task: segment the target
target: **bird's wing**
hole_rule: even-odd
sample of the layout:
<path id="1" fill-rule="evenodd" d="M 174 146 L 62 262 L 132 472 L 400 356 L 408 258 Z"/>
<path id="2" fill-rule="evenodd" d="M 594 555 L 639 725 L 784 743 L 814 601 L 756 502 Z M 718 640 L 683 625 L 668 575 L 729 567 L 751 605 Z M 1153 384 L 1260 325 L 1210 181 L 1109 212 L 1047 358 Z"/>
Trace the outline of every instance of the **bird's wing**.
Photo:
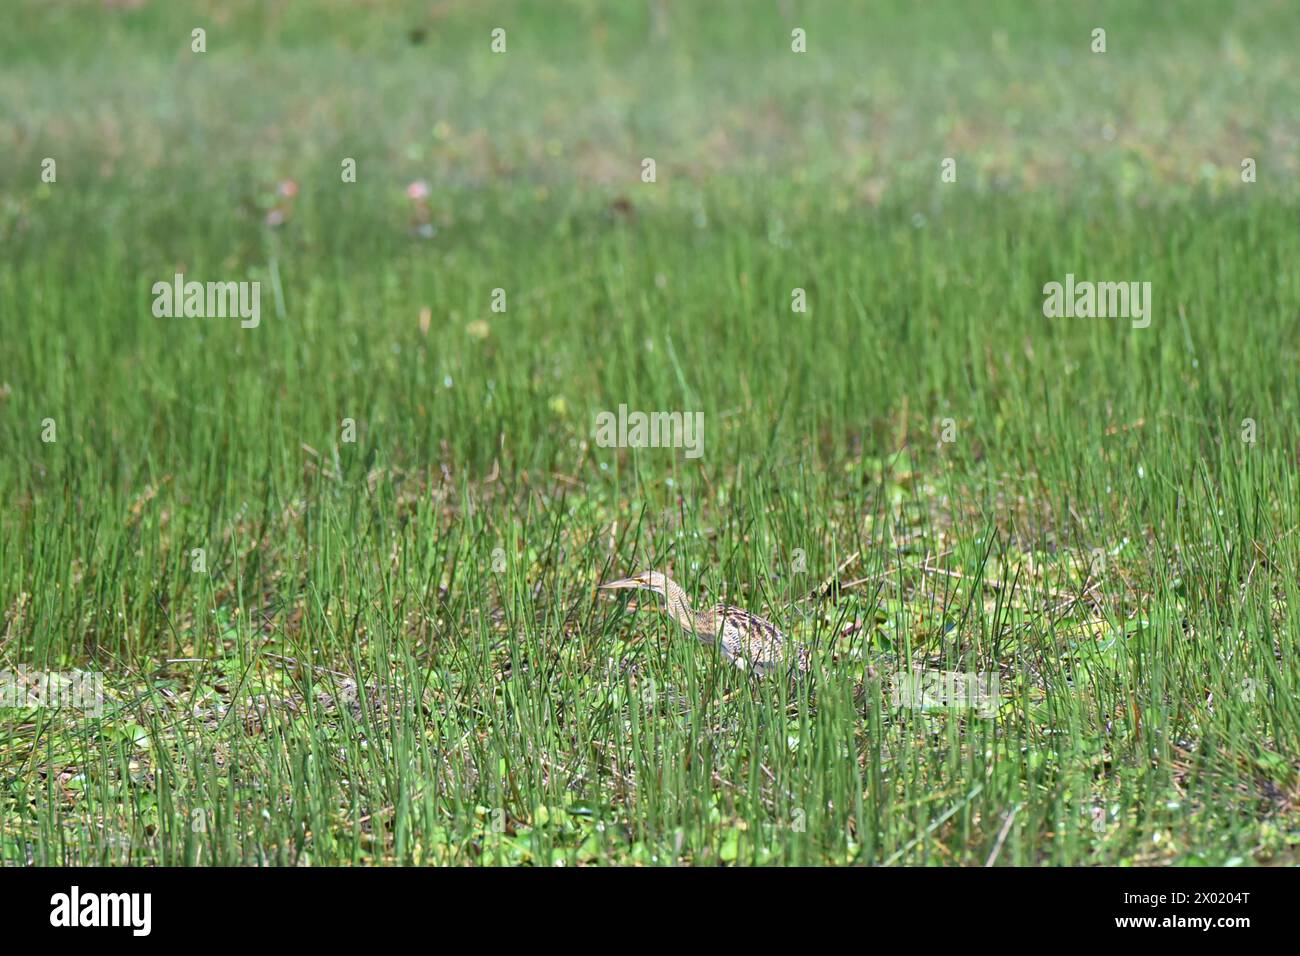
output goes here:
<path id="1" fill-rule="evenodd" d="M 717 605 L 714 610 L 720 623 L 721 639 L 731 652 L 744 657 L 752 663 L 773 663 L 781 659 L 786 641 L 785 636 L 776 626 L 766 619 L 740 608 L 726 605 Z"/>

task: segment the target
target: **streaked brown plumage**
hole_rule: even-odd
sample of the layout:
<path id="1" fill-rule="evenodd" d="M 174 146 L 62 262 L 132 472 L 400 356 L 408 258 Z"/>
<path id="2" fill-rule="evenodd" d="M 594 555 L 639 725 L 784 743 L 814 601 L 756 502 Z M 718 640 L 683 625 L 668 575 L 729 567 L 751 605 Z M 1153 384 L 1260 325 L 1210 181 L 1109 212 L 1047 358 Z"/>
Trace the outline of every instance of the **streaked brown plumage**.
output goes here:
<path id="1" fill-rule="evenodd" d="M 645 571 L 627 578 L 599 585 L 603 590 L 628 589 L 650 590 L 665 597 L 667 611 L 684 629 L 693 633 L 706 644 L 718 644 L 724 655 L 741 669 L 751 669 L 759 676 L 765 676 L 785 663 L 803 673 L 808 671 L 810 664 L 808 650 L 792 642 L 772 623 L 741 608 L 723 604 L 699 612 L 693 609 L 683 589 L 664 574 L 656 571 Z"/>

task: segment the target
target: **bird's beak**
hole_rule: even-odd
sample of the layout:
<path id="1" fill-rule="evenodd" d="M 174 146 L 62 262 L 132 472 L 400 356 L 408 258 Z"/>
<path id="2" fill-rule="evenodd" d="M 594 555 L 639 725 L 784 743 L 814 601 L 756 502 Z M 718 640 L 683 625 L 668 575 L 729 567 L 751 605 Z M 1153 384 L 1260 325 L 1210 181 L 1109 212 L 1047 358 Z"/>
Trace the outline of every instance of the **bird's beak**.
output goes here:
<path id="1" fill-rule="evenodd" d="M 611 590 L 624 589 L 636 589 L 642 586 L 635 579 L 628 579 L 622 579 L 609 582 L 599 585 L 599 589 Z"/>

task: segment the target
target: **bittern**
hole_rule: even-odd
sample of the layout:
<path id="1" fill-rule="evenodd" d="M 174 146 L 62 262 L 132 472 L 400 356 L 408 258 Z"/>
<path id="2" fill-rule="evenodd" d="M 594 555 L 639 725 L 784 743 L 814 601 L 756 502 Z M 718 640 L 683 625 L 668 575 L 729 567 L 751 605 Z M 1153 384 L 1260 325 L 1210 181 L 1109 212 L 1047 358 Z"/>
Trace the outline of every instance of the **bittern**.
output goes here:
<path id="1" fill-rule="evenodd" d="M 670 578 L 657 571 L 644 571 L 631 577 L 602 584 L 599 588 L 608 590 L 629 589 L 653 591 L 665 598 L 667 612 L 684 629 L 694 634 L 705 644 L 719 646 L 725 657 L 739 668 L 750 670 L 758 676 L 765 676 L 786 663 L 801 673 L 809 671 L 810 661 L 807 649 L 794 643 L 777 627 L 768 620 L 735 606 L 719 604 L 707 610 L 695 611 L 683 589 Z"/>

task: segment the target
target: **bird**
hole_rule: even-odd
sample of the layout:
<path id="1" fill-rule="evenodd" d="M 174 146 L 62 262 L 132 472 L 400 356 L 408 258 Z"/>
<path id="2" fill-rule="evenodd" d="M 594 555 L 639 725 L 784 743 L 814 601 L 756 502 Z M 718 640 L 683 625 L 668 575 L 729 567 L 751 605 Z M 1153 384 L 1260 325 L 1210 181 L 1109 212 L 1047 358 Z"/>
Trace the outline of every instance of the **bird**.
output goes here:
<path id="1" fill-rule="evenodd" d="M 774 623 L 741 608 L 724 604 L 698 611 L 693 608 L 684 590 L 668 576 L 658 571 L 650 570 L 599 585 L 601 590 L 649 590 L 665 598 L 667 611 L 682 628 L 694 634 L 707 645 L 718 645 L 726 658 L 740 669 L 749 671 L 760 677 L 766 677 L 784 664 L 803 674 L 811 668 L 808 649 L 791 641 Z"/>

